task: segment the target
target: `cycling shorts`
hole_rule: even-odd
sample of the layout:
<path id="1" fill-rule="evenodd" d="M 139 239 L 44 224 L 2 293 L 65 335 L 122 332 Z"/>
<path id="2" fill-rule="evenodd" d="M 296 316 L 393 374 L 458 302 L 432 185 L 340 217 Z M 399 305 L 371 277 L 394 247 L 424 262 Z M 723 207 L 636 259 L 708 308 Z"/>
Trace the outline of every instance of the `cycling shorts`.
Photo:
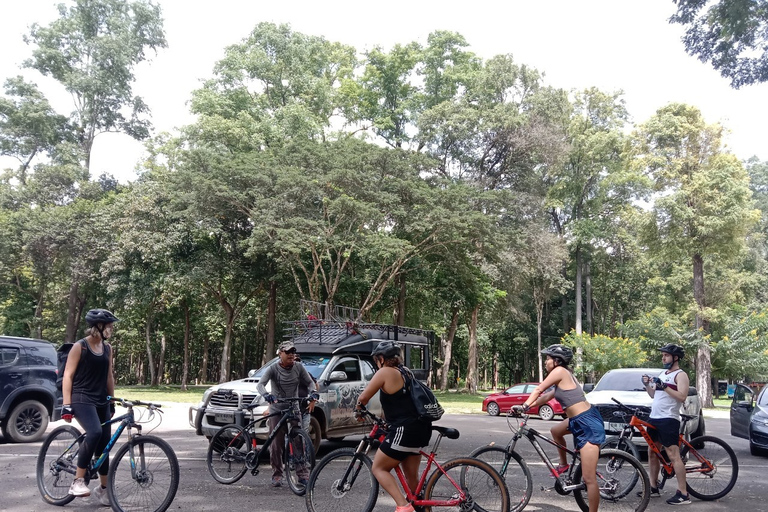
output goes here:
<path id="1" fill-rule="evenodd" d="M 680 421 L 673 418 L 649 418 L 648 423 L 653 425 L 654 429 L 647 429 L 648 432 L 651 438 L 654 442 L 660 442 L 664 447 L 673 446 L 677 446 L 679 442 Z"/>
<path id="2" fill-rule="evenodd" d="M 588 443 L 591 443 L 600 446 L 605 440 L 605 433 L 603 420 L 596 407 L 592 406 L 589 409 L 569 419 L 569 430 L 574 436 L 576 446 L 579 450 Z"/>
<path id="3" fill-rule="evenodd" d="M 379 448 L 384 454 L 394 459 L 402 461 L 409 456 L 419 454 L 420 449 L 428 445 L 431 437 L 431 425 L 420 422 L 415 422 L 405 426 L 392 427 L 383 441 Z"/>

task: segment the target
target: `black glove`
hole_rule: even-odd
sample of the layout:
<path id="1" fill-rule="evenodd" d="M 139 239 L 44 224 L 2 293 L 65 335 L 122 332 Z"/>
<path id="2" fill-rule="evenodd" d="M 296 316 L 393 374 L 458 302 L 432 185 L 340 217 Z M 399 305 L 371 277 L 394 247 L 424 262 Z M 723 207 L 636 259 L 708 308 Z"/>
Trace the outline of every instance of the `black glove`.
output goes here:
<path id="1" fill-rule="evenodd" d="M 530 409 L 530 405 L 516 405 L 512 407 L 512 412 L 518 415 L 523 414 L 527 414 Z"/>
<path id="2" fill-rule="evenodd" d="M 61 418 L 65 421 L 67 422 L 71 422 L 74 416 L 73 411 L 70 405 L 66 404 L 62 406 L 61 414 Z"/>
<path id="3" fill-rule="evenodd" d="M 661 381 L 658 377 L 654 377 L 652 380 L 655 385 L 655 389 L 658 390 L 664 390 L 667 386 L 667 384 Z"/>
<path id="4" fill-rule="evenodd" d="M 277 401 L 276 400 L 275 396 L 269 393 L 268 393 L 264 395 L 264 399 L 267 403 L 272 404 L 273 404 Z"/>
<path id="5" fill-rule="evenodd" d="M 319 393 L 315 391 L 314 390 L 311 394 L 310 392 L 309 398 L 314 401 L 318 401 L 320 397 Z"/>
<path id="6" fill-rule="evenodd" d="M 110 419 L 114 416 L 116 411 L 116 407 L 114 402 L 110 402 L 109 404 L 110 412 Z"/>

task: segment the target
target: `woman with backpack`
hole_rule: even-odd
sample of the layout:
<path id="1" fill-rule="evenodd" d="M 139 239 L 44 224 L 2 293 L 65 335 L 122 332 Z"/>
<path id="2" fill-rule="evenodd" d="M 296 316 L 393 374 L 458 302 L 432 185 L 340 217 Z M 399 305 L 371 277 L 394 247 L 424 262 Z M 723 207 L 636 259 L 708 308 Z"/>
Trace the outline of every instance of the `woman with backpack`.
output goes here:
<path id="1" fill-rule="evenodd" d="M 62 418 L 69 423 L 75 416 L 86 433 L 85 439 L 78 453 L 76 474 L 68 494 L 78 497 L 89 497 L 91 493 L 84 480 L 86 470 L 94 454 L 101 454 L 111 437 L 111 425 L 101 425 L 114 415 L 114 404 L 107 401 L 107 396 L 114 396 L 114 379 L 111 347 L 106 341 L 113 334 L 113 324 L 119 320 L 111 312 L 104 309 L 93 309 L 86 313 L 86 337 L 75 343 L 68 354 L 62 385 L 63 401 Z M 102 505 L 110 506 L 106 489 L 109 464 L 108 458 L 98 469 L 100 482 L 94 493 Z"/>
<path id="2" fill-rule="evenodd" d="M 428 445 L 431 437 L 431 423 L 420 420 L 405 382 L 404 372 L 410 372 L 403 364 L 403 358 L 400 346 L 391 341 L 382 341 L 374 348 L 371 354 L 378 368 L 370 382 L 359 396 L 356 409 L 361 410 L 377 392 L 381 391 L 380 400 L 387 421 L 392 427 L 381 444 L 374 458 L 372 472 L 379 483 L 392 497 L 396 503 L 396 512 L 414 512 L 413 506 L 407 501 L 391 471 L 399 464 L 412 491 L 417 488 L 418 482 L 418 471 L 421 458 L 419 450 Z"/>

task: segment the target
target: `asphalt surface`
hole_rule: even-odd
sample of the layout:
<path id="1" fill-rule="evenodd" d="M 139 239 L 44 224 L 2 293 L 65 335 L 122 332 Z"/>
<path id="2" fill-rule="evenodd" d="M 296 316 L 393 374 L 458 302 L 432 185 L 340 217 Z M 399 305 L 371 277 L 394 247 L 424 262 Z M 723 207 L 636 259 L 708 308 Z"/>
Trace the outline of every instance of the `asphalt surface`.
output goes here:
<path id="1" fill-rule="evenodd" d="M 162 423 L 152 433 L 171 443 L 179 459 L 181 474 L 179 489 L 170 510 L 197 512 L 231 510 L 243 510 L 263 512 L 301 512 L 305 510 L 304 498 L 293 495 L 287 487 L 273 489 L 270 485 L 271 472 L 268 461 L 263 461 L 259 476 L 246 475 L 238 483 L 227 486 L 215 482 L 208 472 L 205 460 L 207 442 L 187 425 L 187 405 L 173 404 L 166 410 Z M 65 507 L 50 506 L 41 500 L 36 484 L 35 465 L 41 442 L 26 444 L 8 443 L 0 436 L 0 511 L 14 512 L 87 511 L 107 511 L 91 498 L 78 498 Z M 707 412 L 707 434 L 717 436 L 729 443 L 736 453 L 739 461 L 739 478 L 733 490 L 721 500 L 709 502 L 694 500 L 690 510 L 707 512 L 739 510 L 744 511 L 768 511 L 768 487 L 764 483 L 768 474 L 768 457 L 755 457 L 750 454 L 747 440 L 731 437 L 727 411 Z M 493 442 L 504 445 L 511 436 L 505 418 L 476 415 L 445 415 L 438 424 L 457 428 L 462 434 L 458 440 L 444 439 L 439 447 L 438 461 L 467 455 L 478 447 Z M 517 445 L 533 473 L 534 493 L 526 511 L 562 512 L 579 510 L 573 498 L 541 489 L 552 485 L 552 480 L 546 473 L 544 467 L 529 444 L 523 440 Z M 355 446 L 360 437 L 350 437 L 341 442 L 322 442 L 319 457 L 338 447 Z M 375 511 L 392 512 L 395 503 L 382 490 Z M 647 511 L 670 510 L 664 499 L 654 498 Z M 555 423 L 532 420 L 529 425 L 545 433 Z M 668 482 L 663 498 L 670 496 L 675 492 L 673 482 Z M 555 458 L 554 449 L 545 450 Z M 50 425 L 51 430 L 63 422 Z"/>

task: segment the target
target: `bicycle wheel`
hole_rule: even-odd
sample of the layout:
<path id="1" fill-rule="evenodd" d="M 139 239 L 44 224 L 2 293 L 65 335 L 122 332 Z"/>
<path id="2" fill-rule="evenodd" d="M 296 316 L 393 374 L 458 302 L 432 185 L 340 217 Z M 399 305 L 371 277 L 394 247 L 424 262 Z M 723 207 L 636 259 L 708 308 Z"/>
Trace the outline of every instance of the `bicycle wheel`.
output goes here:
<path id="1" fill-rule="evenodd" d="M 177 458 L 171 446 L 165 441 L 154 436 L 141 435 L 134 437 L 120 447 L 110 462 L 107 491 L 113 510 L 117 512 L 163 512 L 168 509 L 174 499 L 179 485 L 180 471 Z"/>
<path id="2" fill-rule="evenodd" d="M 623 451 L 611 449 L 601 450 L 596 472 L 600 496 L 600 502 L 599 507 L 601 511 L 620 512 L 642 512 L 647 508 L 650 498 L 650 479 L 642 464 L 634 457 Z M 589 502 L 587 487 L 574 490 L 574 496 L 578 505 L 583 512 L 589 512 Z M 582 483 L 582 466 L 580 462 L 574 473 L 574 484 Z"/>
<path id="3" fill-rule="evenodd" d="M 80 430 L 70 425 L 65 425 L 54 429 L 43 443 L 39 452 L 36 469 L 36 480 L 41 495 L 44 501 L 53 505 L 62 506 L 72 501 L 75 497 L 67 493 L 74 479 L 78 451 L 82 442 Z"/>
<path id="4" fill-rule="evenodd" d="M 616 449 L 627 452 L 637 459 L 641 460 L 638 448 L 631 439 L 619 436 L 610 436 L 600 445 L 601 450 L 608 449 Z"/>
<path id="5" fill-rule="evenodd" d="M 241 427 L 235 424 L 223 426 L 211 439 L 207 454 L 207 463 L 209 471 L 216 481 L 223 484 L 231 484 L 236 482 L 247 472 L 246 458 L 251 446 L 251 439 L 248 433 Z"/>
<path id="6" fill-rule="evenodd" d="M 447 501 L 458 498 L 459 490 L 465 494 L 465 499 L 460 503 L 454 506 L 448 506 L 432 507 L 447 511 L 460 511 L 475 510 L 487 512 L 505 512 L 510 510 L 510 498 L 504 479 L 487 463 L 474 458 L 458 458 L 449 461 L 436 469 L 428 479 L 425 489 L 425 500 Z"/>
<path id="7" fill-rule="evenodd" d="M 333 451 L 320 460 L 312 471 L 306 491 L 306 504 L 308 512 L 372 512 L 378 497 L 379 485 L 372 472 L 372 461 L 367 455 L 355 453 L 355 449 L 349 448 L 342 448 Z"/>
<path id="8" fill-rule="evenodd" d="M 306 486 L 310 472 L 314 466 L 315 460 L 314 446 L 310 437 L 304 430 L 298 429 L 293 429 L 287 437 L 284 452 L 284 468 L 286 479 L 291 490 L 298 496 L 303 496 L 306 491 Z"/>
<path id="9" fill-rule="evenodd" d="M 684 444 L 681 451 L 681 457 L 685 461 L 687 489 L 691 495 L 700 500 L 713 500 L 721 498 L 731 491 L 735 484 L 738 476 L 738 462 L 735 454 L 729 445 L 720 439 L 712 436 L 702 436 L 694 439 L 690 442 L 692 449 Z"/>
<path id="10" fill-rule="evenodd" d="M 470 456 L 488 463 L 502 476 L 508 488 L 510 499 L 510 512 L 520 512 L 526 507 L 532 495 L 532 478 L 531 473 L 526 463 L 518 453 L 498 446 L 487 446 L 475 450 Z"/>

